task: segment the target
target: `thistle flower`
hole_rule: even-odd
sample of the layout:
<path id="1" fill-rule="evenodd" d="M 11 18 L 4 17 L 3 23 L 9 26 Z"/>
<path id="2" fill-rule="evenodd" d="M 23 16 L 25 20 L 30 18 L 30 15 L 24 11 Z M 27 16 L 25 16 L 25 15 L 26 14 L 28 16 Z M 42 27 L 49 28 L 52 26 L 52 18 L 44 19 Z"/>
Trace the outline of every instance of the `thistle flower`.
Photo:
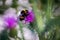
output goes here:
<path id="1" fill-rule="evenodd" d="M 9 9 L 5 11 L 5 15 L 3 16 L 4 18 L 5 23 L 8 28 L 14 28 L 16 26 L 17 22 L 17 17 L 15 13 L 16 13 L 16 10 L 12 9 L 14 8 L 9 8 Z"/>
<path id="2" fill-rule="evenodd" d="M 28 22 L 33 22 L 34 20 L 34 15 L 33 11 L 29 10 L 28 13 L 29 14 L 26 18 L 25 16 L 25 21 Z"/>
<path id="3" fill-rule="evenodd" d="M 7 27 L 10 28 L 12 28 L 16 26 L 17 19 L 16 21 L 14 17 L 8 17 L 6 18 L 5 19 L 6 24 L 7 22 Z"/>

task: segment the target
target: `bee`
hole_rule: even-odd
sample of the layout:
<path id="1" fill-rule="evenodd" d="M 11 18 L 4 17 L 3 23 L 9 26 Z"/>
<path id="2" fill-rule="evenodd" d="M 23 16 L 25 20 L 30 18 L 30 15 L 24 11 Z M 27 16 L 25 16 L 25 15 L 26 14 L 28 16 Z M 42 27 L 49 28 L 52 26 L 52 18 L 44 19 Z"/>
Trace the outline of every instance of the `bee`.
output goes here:
<path id="1" fill-rule="evenodd" d="M 26 18 L 29 14 L 28 15 L 28 10 L 23 10 L 22 9 L 21 14 L 19 17 L 20 22 L 21 21 L 25 19 L 25 16 Z"/>
<path id="2" fill-rule="evenodd" d="M 29 15 L 28 12 L 28 10 L 22 10 L 21 12 L 22 16 L 26 16 L 25 17 Z"/>

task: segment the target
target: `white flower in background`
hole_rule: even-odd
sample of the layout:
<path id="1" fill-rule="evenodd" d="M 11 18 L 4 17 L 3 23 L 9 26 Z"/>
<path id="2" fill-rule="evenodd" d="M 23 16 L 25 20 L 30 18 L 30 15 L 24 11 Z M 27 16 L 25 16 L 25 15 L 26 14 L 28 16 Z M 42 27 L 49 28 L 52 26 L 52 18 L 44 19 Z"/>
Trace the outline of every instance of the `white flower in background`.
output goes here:
<path id="1" fill-rule="evenodd" d="M 21 5 L 17 8 L 20 9 L 20 7 L 24 7 L 28 9 L 31 9 L 32 10 L 31 6 L 29 2 L 29 0 L 18 0 L 17 4 L 18 2 L 18 5 Z"/>
<path id="2" fill-rule="evenodd" d="M 10 40 L 15 40 L 15 38 L 9 37 Z"/>
<path id="3" fill-rule="evenodd" d="M 27 0 L 18 0 L 17 4 L 18 3 L 20 5 L 24 5 L 29 4 L 29 1 Z"/>
<path id="4" fill-rule="evenodd" d="M 16 9 L 12 8 L 9 8 L 3 13 L 8 14 L 15 14 L 16 13 Z"/>
<path id="5" fill-rule="evenodd" d="M 16 16 L 16 9 L 12 8 L 7 9 L 4 13 L 5 15 L 3 16 L 7 17 L 12 17 L 12 16 L 16 18 L 17 14 Z M 8 16 L 6 16 L 6 15 L 7 15 Z"/>
<path id="6" fill-rule="evenodd" d="M 19 11 L 20 12 L 25 9 L 27 9 L 21 6 L 18 6 L 17 8 Z"/>
<path id="7" fill-rule="evenodd" d="M 36 32 L 32 32 L 29 28 L 25 27 L 23 27 L 23 31 L 24 39 L 27 40 L 39 40 L 38 34 Z M 19 24 L 16 28 L 18 33 L 18 37 L 21 38 L 22 38 L 21 32 L 19 28 Z"/>
<path id="8" fill-rule="evenodd" d="M 28 28 L 27 27 L 23 27 L 23 31 L 25 39 L 26 40 L 39 40 L 37 33 L 33 32 Z"/>
<path id="9" fill-rule="evenodd" d="M 3 20 L 1 16 L 0 17 L 0 33 L 5 29 L 5 25 Z"/>
<path id="10" fill-rule="evenodd" d="M 11 1 L 13 0 L 6 0 L 5 3 L 5 5 L 10 6 L 11 6 L 13 2 Z"/>
<path id="11" fill-rule="evenodd" d="M 32 31 L 25 27 L 24 26 L 23 31 L 25 40 L 39 40 L 39 38 L 37 34 L 32 32 Z"/>
<path id="12" fill-rule="evenodd" d="M 4 4 L 2 3 L 4 2 L 0 1 L 0 6 Z"/>
<path id="13" fill-rule="evenodd" d="M 32 7 L 28 6 L 27 7 L 19 6 L 18 5 L 17 10 L 19 10 L 21 13 L 21 10 L 25 9 L 32 10 Z"/>

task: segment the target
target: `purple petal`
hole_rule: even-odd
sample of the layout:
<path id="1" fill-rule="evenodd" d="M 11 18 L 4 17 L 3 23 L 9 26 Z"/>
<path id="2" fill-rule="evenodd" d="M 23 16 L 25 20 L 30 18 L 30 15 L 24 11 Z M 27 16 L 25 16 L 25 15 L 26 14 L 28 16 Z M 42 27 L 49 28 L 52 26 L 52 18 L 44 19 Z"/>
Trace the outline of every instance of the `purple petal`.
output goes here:
<path id="1" fill-rule="evenodd" d="M 25 21 L 32 22 L 34 21 L 34 15 L 33 11 L 29 11 L 29 15 L 25 18 Z"/>
<path id="2" fill-rule="evenodd" d="M 4 20 L 7 27 L 7 28 L 11 28 L 10 29 L 15 27 L 17 23 L 17 15 L 16 17 L 14 13 L 14 15 L 12 14 L 8 15 L 10 14 L 6 14 L 5 16 L 4 14 Z"/>
<path id="3" fill-rule="evenodd" d="M 11 18 L 7 17 L 9 18 L 5 18 L 5 22 L 9 25 L 7 25 L 8 28 L 12 28 L 16 26 L 16 22 L 17 22 L 13 17 Z"/>

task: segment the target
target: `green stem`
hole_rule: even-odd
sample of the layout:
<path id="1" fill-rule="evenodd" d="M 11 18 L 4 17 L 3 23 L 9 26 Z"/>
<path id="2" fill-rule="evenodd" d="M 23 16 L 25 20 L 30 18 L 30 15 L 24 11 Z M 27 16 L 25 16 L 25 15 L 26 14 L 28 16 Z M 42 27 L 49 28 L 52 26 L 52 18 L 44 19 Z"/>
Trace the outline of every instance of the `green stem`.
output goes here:
<path id="1" fill-rule="evenodd" d="M 5 1 L 7 0 L 3 0 L 3 6 L 5 6 Z"/>
<path id="2" fill-rule="evenodd" d="M 48 0 L 47 3 L 46 14 L 46 18 L 47 18 L 46 22 L 48 22 L 51 18 L 51 16 L 53 16 L 52 12 L 53 0 Z"/>
<path id="3" fill-rule="evenodd" d="M 21 40 L 25 40 L 24 37 L 23 28 L 22 30 L 23 26 L 22 23 L 19 23 L 21 33 L 22 37 Z"/>

